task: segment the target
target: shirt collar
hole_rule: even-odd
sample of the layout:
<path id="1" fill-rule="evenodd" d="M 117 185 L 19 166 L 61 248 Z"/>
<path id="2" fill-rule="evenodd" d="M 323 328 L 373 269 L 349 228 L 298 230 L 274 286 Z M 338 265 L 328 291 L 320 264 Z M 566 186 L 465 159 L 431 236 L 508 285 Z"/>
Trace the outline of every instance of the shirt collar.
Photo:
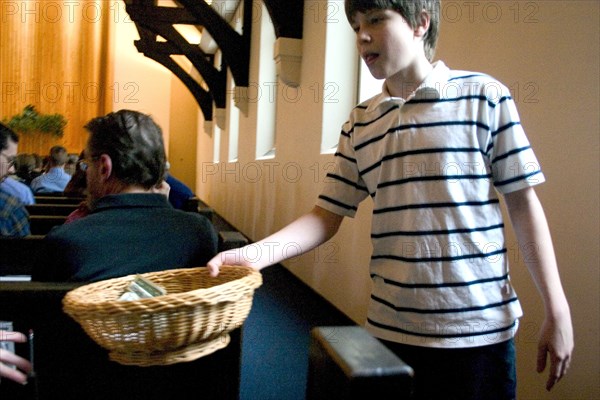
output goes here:
<path id="1" fill-rule="evenodd" d="M 407 99 L 396 97 L 390 95 L 385 80 L 383 84 L 381 93 L 372 98 L 365 112 L 375 111 L 379 106 L 389 102 L 401 105 L 412 99 L 437 99 L 441 98 L 441 93 L 440 91 L 448 81 L 450 74 L 449 68 L 441 61 L 437 61 L 432 64 L 434 69 L 427 75 L 423 82 L 417 87 L 411 96 Z"/>
<path id="2" fill-rule="evenodd" d="M 97 200 L 93 211 L 96 212 L 104 209 L 117 208 L 132 208 L 155 207 L 170 207 L 167 197 L 162 194 L 154 193 L 125 193 L 121 194 L 113 194 L 104 196 Z"/>

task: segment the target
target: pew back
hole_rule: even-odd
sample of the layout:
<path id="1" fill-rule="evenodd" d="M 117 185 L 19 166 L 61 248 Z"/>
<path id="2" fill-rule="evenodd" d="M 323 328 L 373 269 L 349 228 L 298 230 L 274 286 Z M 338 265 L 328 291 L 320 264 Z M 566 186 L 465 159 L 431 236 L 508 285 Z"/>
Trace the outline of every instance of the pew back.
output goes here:
<path id="1" fill-rule="evenodd" d="M 37 204 L 27 205 L 26 208 L 30 215 L 46 215 L 67 216 L 78 208 L 78 204 L 62 204 L 46 203 L 44 204 Z"/>
<path id="2" fill-rule="evenodd" d="M 66 221 L 67 216 L 57 215 L 30 215 L 29 219 L 30 225 L 30 230 L 32 235 L 46 235 L 54 226 L 61 225 Z"/>
<path id="3" fill-rule="evenodd" d="M 84 201 L 86 197 L 71 197 L 63 196 L 41 195 L 36 195 L 34 196 L 36 204 L 60 204 L 77 205 Z"/>
<path id="4" fill-rule="evenodd" d="M 0 276 L 9 275 L 30 275 L 36 260 L 44 254 L 44 244 L 42 235 L 34 235 L 21 238 L 0 238 Z"/>
<path id="5" fill-rule="evenodd" d="M 358 326 L 315 327 L 311 332 L 307 389 L 307 400 L 327 400 L 331 399 L 348 400 L 360 400 L 369 398 L 380 399 L 411 399 L 413 370 L 392 352 L 363 328 Z"/>

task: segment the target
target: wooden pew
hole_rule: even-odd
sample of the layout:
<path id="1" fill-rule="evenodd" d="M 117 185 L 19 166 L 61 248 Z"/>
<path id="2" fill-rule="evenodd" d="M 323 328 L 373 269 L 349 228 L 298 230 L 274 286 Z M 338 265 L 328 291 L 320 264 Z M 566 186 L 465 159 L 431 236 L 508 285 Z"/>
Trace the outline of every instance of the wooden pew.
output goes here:
<path id="1" fill-rule="evenodd" d="M 66 216 L 56 215 L 30 215 L 29 219 L 30 225 L 31 235 L 45 235 L 55 226 L 63 224 L 66 220 Z"/>
<path id="2" fill-rule="evenodd" d="M 63 204 L 78 205 L 86 199 L 83 197 L 77 197 L 55 196 L 39 195 L 35 195 L 34 197 L 36 204 Z"/>
<path id="3" fill-rule="evenodd" d="M 30 215 L 38 215 L 61 216 L 67 216 L 78 208 L 78 204 L 59 204 L 43 203 L 41 204 L 37 204 L 27 205 L 26 208 Z"/>
<path id="4" fill-rule="evenodd" d="M 197 197 L 193 197 L 188 199 L 182 210 L 190 212 L 195 212 L 199 213 L 209 219 L 209 221 L 213 222 L 215 213 L 213 209 L 204 203 Z"/>
<path id="5" fill-rule="evenodd" d="M 44 254 L 44 244 L 42 235 L 34 235 L 21 238 L 12 238 L 8 237 L 0 238 L 0 254 L 2 255 L 0 261 L 0 276 L 13 276 L 17 275 L 24 276 L 30 276 L 35 262 L 40 256 Z"/>
<path id="6" fill-rule="evenodd" d="M 0 320 L 13 322 L 14 329 L 26 333 L 33 328 L 35 340 L 35 351 L 34 364 L 36 376 L 28 385 L 22 386 L 4 379 L 0 387 L 0 399 L 57 399 L 72 400 L 89 399 L 93 400 L 118 399 L 238 399 L 239 393 L 241 357 L 241 328 L 231 332 L 231 343 L 225 348 L 195 361 L 165 366 L 145 367 L 125 366 L 109 360 L 108 352 L 92 341 L 78 324 L 62 311 L 62 299 L 68 290 L 75 288 L 75 284 L 34 282 L 0 283 Z M 28 345 L 16 344 L 16 353 L 29 359 Z"/>
<path id="7" fill-rule="evenodd" d="M 341 400 L 384 399 L 409 399 L 412 391 L 413 370 L 380 342 L 369 334 L 364 328 L 357 326 L 315 327 L 311 332 L 311 339 L 309 355 L 309 365 L 306 400 L 322 400 L 337 399 Z"/>
<path id="8" fill-rule="evenodd" d="M 219 238 L 219 242 L 218 246 L 219 248 L 219 252 L 221 252 L 245 246 L 248 242 L 248 239 L 238 231 L 219 231 L 218 234 Z"/>

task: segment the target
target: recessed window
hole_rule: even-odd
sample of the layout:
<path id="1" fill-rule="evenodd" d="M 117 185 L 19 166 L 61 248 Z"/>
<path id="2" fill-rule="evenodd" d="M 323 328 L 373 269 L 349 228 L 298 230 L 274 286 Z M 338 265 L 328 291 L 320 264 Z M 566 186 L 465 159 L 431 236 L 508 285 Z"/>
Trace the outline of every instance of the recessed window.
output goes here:
<path id="1" fill-rule="evenodd" d="M 251 84 L 249 88 L 249 101 L 257 101 L 257 107 L 256 152 L 256 159 L 266 159 L 275 157 L 276 135 L 277 90 L 278 86 L 276 71 L 276 66 L 273 57 L 273 48 L 276 39 L 273 24 L 264 3 L 262 3 L 262 11 L 260 17 L 260 25 L 259 38 L 260 48 L 258 74 L 258 82 Z"/>
<path id="2" fill-rule="evenodd" d="M 235 101 L 234 97 L 235 93 L 235 84 L 230 71 L 227 72 L 227 97 L 226 101 L 227 107 L 226 129 L 228 140 L 228 161 L 233 162 L 237 161 L 239 148 L 238 149 L 239 127 L 240 114 L 239 110 L 235 105 Z"/>
<path id="3" fill-rule="evenodd" d="M 325 24 L 326 31 L 325 64 L 324 79 L 322 84 L 315 84 L 309 88 L 315 99 L 323 103 L 323 109 L 321 147 L 321 154 L 334 153 L 337 148 L 341 126 L 356 103 L 356 87 L 357 65 L 355 61 L 357 57 L 355 35 L 346 19 L 343 2 L 336 0 L 330 0 L 326 2 L 315 2 L 315 6 L 310 6 L 314 17 Z M 310 57 L 309 53 L 304 56 Z"/>
<path id="4" fill-rule="evenodd" d="M 362 60 L 359 60 L 358 88 L 358 95 L 359 103 L 364 101 L 380 93 L 381 91 L 384 80 L 382 79 L 375 79 L 370 72 Z"/>

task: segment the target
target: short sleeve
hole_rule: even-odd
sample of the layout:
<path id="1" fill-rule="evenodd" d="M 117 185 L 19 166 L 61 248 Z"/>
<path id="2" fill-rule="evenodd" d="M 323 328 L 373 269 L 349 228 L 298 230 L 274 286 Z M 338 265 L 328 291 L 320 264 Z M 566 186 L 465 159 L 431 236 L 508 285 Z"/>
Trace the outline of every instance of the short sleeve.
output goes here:
<path id="1" fill-rule="evenodd" d="M 491 162 L 492 172 L 495 187 L 500 193 L 505 194 L 540 184 L 545 181 L 540 165 L 526 136 L 520 121 L 516 106 L 507 88 L 503 87 L 503 94 L 490 110 L 489 118 L 491 135 L 491 141 L 488 151 Z"/>

